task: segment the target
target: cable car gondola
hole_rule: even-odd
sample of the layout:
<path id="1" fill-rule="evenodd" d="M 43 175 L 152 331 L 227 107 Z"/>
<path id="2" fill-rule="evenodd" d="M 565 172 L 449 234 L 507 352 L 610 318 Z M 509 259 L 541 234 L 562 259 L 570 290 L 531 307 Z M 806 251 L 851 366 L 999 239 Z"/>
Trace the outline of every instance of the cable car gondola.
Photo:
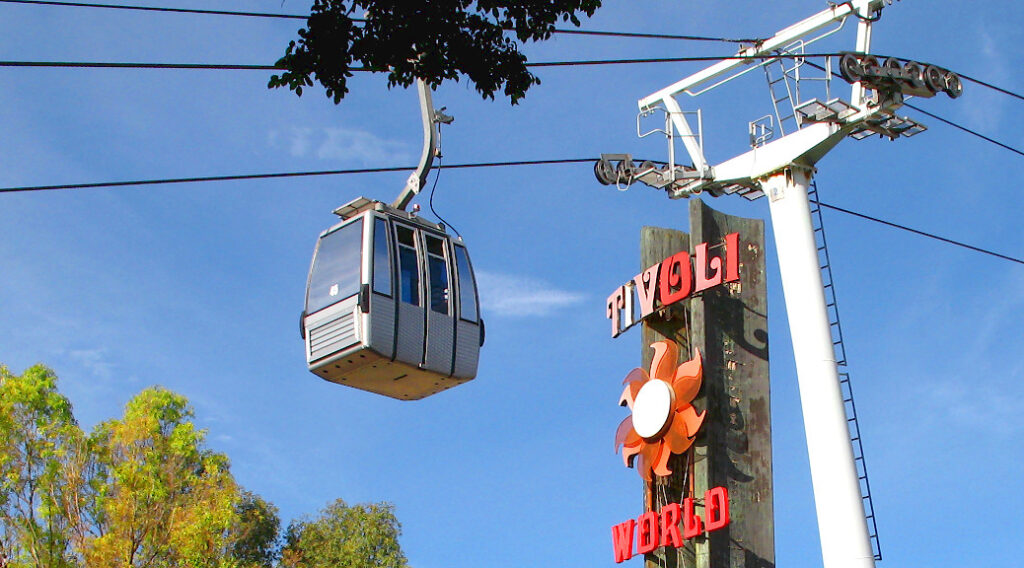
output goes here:
<path id="1" fill-rule="evenodd" d="M 320 234 L 307 281 L 306 306 L 300 321 L 309 371 L 326 380 L 403 400 L 420 399 L 475 378 L 484 332 L 474 274 L 465 244 L 447 234 L 444 227 L 404 210 L 414 194 L 422 188 L 436 149 L 436 122 L 447 118 L 432 109 L 429 90 L 422 81 L 418 81 L 425 133 L 424 156 L 399 198 L 392 205 L 360 197 L 334 211 L 343 221 Z"/>

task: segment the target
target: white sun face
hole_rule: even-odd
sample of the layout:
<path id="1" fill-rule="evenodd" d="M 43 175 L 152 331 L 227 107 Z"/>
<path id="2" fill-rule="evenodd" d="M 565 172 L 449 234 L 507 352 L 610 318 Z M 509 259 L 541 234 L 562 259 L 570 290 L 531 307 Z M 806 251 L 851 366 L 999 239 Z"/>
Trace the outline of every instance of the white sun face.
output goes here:
<path id="1" fill-rule="evenodd" d="M 636 395 L 632 409 L 632 418 L 633 426 L 637 434 L 644 438 L 651 438 L 661 433 L 671 416 L 673 401 L 673 394 L 672 387 L 665 381 L 653 379 L 646 382 Z"/>

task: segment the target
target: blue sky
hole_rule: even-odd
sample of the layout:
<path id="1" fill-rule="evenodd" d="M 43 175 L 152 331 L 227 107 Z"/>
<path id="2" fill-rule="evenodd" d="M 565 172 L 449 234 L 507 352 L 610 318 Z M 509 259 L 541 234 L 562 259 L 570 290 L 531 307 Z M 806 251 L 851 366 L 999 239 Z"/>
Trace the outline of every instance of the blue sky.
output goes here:
<path id="1" fill-rule="evenodd" d="M 0 194 L 0 361 L 16 372 L 39 361 L 54 368 L 84 427 L 117 414 L 134 393 L 156 383 L 188 396 L 213 448 L 229 454 L 238 481 L 278 505 L 286 519 L 313 512 L 331 500 L 394 502 L 404 529 L 403 548 L 415 567 L 560 565 L 612 566 L 610 527 L 641 512 L 641 483 L 611 450 L 614 430 L 627 411 L 616 405 L 622 377 L 640 360 L 638 331 L 611 340 L 602 305 L 609 292 L 639 271 L 638 234 L 643 224 L 687 229 L 687 207 L 641 185 L 623 193 L 597 184 L 588 164 L 442 171 L 433 204 L 464 235 L 480 277 L 488 335 L 476 381 L 419 402 L 404 403 L 327 383 L 306 372 L 298 330 L 306 273 L 317 234 L 335 222 L 330 210 L 360 195 L 390 201 L 403 185 L 407 173 Z M 825 219 L 886 565 L 1014 566 L 1020 530 L 1024 385 L 1024 273 L 1020 266 L 826 210 Z M 343 104 L 334 106 L 315 88 L 302 97 L 266 89 L 267 72 L 29 69 L 0 69 L 0 186 L 412 165 L 422 143 L 415 93 L 388 89 L 382 77 L 357 75 Z M 1018 183 L 1022 157 L 908 110 L 930 130 L 912 139 L 846 141 L 819 164 L 819 194 L 830 203 L 1020 257 Z M 445 163 L 595 157 L 605 151 L 665 159 L 664 142 L 635 137 L 636 100 L 700 69 L 698 63 L 547 69 L 521 105 L 481 100 L 465 82 L 442 85 L 433 98 L 457 119 L 441 134 Z M 301 22 L 0 4 L 3 60 L 273 63 Z M 906 0 L 887 8 L 875 30 L 875 51 L 935 63 L 1021 93 L 1024 12 L 1017 3 Z M 768 251 L 777 564 L 801 567 L 820 564 L 802 422 L 778 270 Z M 822 1 L 610 2 L 583 26 L 588 29 L 737 37 L 766 36 L 825 7 Z M 769 112 L 764 77 L 753 74 L 687 106 L 704 108 L 705 152 L 716 163 L 746 150 L 746 123 Z M 1016 147 L 1024 149 L 1024 103 L 967 82 L 962 99 L 915 100 L 913 104 Z M 730 54 L 730 45 L 560 36 L 527 52 L 536 61 Z M 151 5 L 303 13 L 305 1 L 192 2 L 167 0 Z M 705 198 L 727 213 L 767 218 L 766 202 Z M 827 52 L 853 48 L 852 27 L 822 45 Z"/>

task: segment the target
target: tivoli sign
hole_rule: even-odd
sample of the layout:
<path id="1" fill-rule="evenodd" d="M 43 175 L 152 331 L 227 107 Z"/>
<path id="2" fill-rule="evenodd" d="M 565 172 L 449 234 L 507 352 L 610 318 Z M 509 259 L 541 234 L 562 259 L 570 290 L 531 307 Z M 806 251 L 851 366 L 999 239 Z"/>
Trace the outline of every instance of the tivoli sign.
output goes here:
<path id="1" fill-rule="evenodd" d="M 638 368 L 628 374 L 620 403 L 630 408 L 631 414 L 617 428 L 615 443 L 616 451 L 622 449 L 624 463 L 635 468 L 649 484 L 654 476 L 667 476 L 673 474 L 668 465 L 669 456 L 689 452 L 707 412 L 698 412 L 691 403 L 701 389 L 703 368 L 700 352 L 694 348 L 693 358 L 678 365 L 678 344 L 666 339 L 650 345 L 655 351 L 649 372 Z M 708 242 L 695 246 L 693 257 L 687 252 L 679 252 L 648 268 L 617 289 L 608 297 L 606 314 L 612 324 L 612 337 L 616 337 L 662 308 L 675 304 L 695 294 L 725 283 L 739 281 L 739 232 L 725 235 L 719 254 L 710 256 Z M 648 554 L 660 547 L 682 547 L 687 540 L 727 527 L 730 523 L 728 488 L 720 486 L 708 489 L 697 503 L 703 507 L 703 518 L 695 512 L 695 500 L 692 495 L 612 527 L 614 558 L 617 563 L 630 559 L 634 554 Z"/>
<path id="2" fill-rule="evenodd" d="M 604 307 L 615 337 L 643 322 L 641 365 L 627 372 L 618 401 L 630 410 L 615 431 L 615 451 L 644 481 L 643 508 L 605 526 L 611 529 L 613 559 L 618 563 L 647 555 L 646 563 L 681 567 L 738 568 L 775 565 L 774 542 L 767 321 L 764 222 L 718 213 L 699 200 L 690 200 L 690 233 L 659 227 L 644 227 L 640 234 L 643 271 L 613 290 Z"/>
<path id="3" fill-rule="evenodd" d="M 739 233 L 731 233 L 724 237 L 724 253 L 720 256 L 709 256 L 709 244 L 703 243 L 696 246 L 693 260 L 688 252 L 677 253 L 648 268 L 617 289 L 608 297 L 606 315 L 611 321 L 611 333 L 614 338 L 654 313 L 658 309 L 672 305 L 690 296 L 726 282 L 739 281 Z M 635 311 L 637 300 L 639 305 L 639 316 Z"/>

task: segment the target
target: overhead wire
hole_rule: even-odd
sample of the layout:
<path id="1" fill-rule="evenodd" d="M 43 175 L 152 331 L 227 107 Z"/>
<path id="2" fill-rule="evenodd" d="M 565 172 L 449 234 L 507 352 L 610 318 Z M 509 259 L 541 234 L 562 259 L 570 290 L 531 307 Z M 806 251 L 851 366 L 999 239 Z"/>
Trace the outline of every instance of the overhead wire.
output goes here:
<path id="1" fill-rule="evenodd" d="M 0 61 L 0 67 L 29 68 L 109 68 L 132 69 L 164 69 L 221 70 L 283 70 L 283 68 L 275 65 L 247 64 L 216 64 L 194 63 L 160 63 L 138 62 L 95 62 L 73 61 Z M 365 69 L 351 69 L 355 71 L 362 71 Z"/>
<path id="2" fill-rule="evenodd" d="M 820 201 L 815 202 L 822 207 L 901 230 L 910 232 L 915 234 L 988 255 L 1019 264 L 1024 264 L 1024 259 L 1017 258 L 1006 255 L 927 232 L 909 227 L 901 224 L 889 221 Z"/>
<path id="3" fill-rule="evenodd" d="M 201 9 L 132 5 L 123 5 L 53 0 L 0 0 L 0 3 L 65 7 L 75 7 L 188 14 L 289 19 L 305 20 L 308 16 L 296 14 Z M 756 44 L 764 38 L 736 38 L 690 35 L 571 29 L 556 28 L 553 33 L 594 36 L 722 42 Z M 656 59 L 622 60 L 584 62 L 557 62 L 532 64 L 532 66 L 583 65 L 687 61 L 698 61 L 707 59 L 681 58 L 658 58 Z M 1024 101 L 1023 95 L 962 73 L 957 73 L 963 79 Z M 227 65 L 208 68 L 214 69 L 274 69 L 274 67 L 249 65 Z M 199 65 L 181 64 L 166 65 L 150 64 L 146 68 L 207 68 Z M 95 67 L 126 67 L 126 65 L 88 65 Z M 813 57 L 817 55 L 805 54 L 800 57 Z M 353 19 L 359 23 L 365 20 Z M 722 58 L 708 58 L 717 60 Z"/>
<path id="4" fill-rule="evenodd" d="M 274 13 L 181 8 L 132 5 L 121 5 L 51 0 L 0 0 L 1 3 L 66 7 L 75 7 L 190 14 L 291 19 L 307 19 L 306 15 Z M 554 33 L 597 36 L 722 42 L 756 44 L 764 38 L 733 38 L 706 36 L 569 29 L 557 28 Z M 715 60 L 724 58 L 699 59 L 695 58 L 659 58 L 651 59 L 595 61 L 587 62 L 558 62 L 526 64 L 537 67 L 552 66 L 643 63 Z M 278 69 L 272 66 L 246 65 L 223 65 L 207 66 L 200 64 L 149 64 L 142 68 L 194 69 L 259 70 Z M 1024 101 L 1023 95 L 962 73 L 957 73 L 960 78 Z M 83 64 L 78 67 L 130 67 L 122 64 Z M 44 65 L 39 62 L 35 65 L 18 65 L 8 61 L 6 66 L 59 66 L 57 65 Z M 1018 151 L 990 139 L 994 143 L 1012 150 Z M 812 57 L 821 55 L 804 54 L 798 57 Z M 986 138 L 976 133 L 966 130 L 971 133 Z M 353 69 L 360 72 L 366 69 Z M 364 20 L 353 19 L 359 23 Z M 940 120 L 944 119 L 930 115 Z M 735 59 L 743 57 L 731 57 Z"/>
<path id="5" fill-rule="evenodd" d="M 645 33 L 590 30 L 578 30 L 559 28 L 554 30 L 554 33 L 573 35 L 581 35 L 630 38 L 679 40 L 733 43 L 748 44 L 755 44 L 764 40 L 761 38 L 732 38 L 708 36 Z"/>
<path id="6" fill-rule="evenodd" d="M 0 0 L 0 3 L 71 7 L 113 9 L 131 11 L 142 11 L 172 13 L 200 14 L 205 15 L 236 16 L 289 19 L 307 19 L 307 16 L 286 14 L 253 12 L 179 8 L 130 5 L 120 5 L 49 0 Z"/>
<path id="7" fill-rule="evenodd" d="M 110 9 L 133 11 L 140 11 L 205 15 L 234 16 L 302 20 L 308 19 L 307 15 L 275 13 L 180 8 L 131 5 L 121 5 L 50 0 L 0 0 L 0 3 L 70 7 Z M 608 31 L 555 28 L 552 33 L 565 34 L 633 38 L 680 40 L 737 43 L 755 43 L 762 40 L 758 38 L 732 38 L 690 35 L 662 34 Z M 351 18 L 353 22 L 362 23 L 366 20 Z"/>
<path id="8" fill-rule="evenodd" d="M 217 10 L 135 5 L 123 5 L 52 0 L 0 0 L 0 3 L 65 7 L 74 7 L 108 9 L 127 11 L 144 11 L 162 13 L 180 13 L 189 14 L 282 19 L 306 20 L 309 16 L 297 14 Z M 764 40 L 764 38 L 735 38 L 708 36 L 591 30 L 556 28 L 553 33 L 576 35 L 654 39 L 722 42 L 746 44 L 755 44 Z M 1024 95 L 1020 94 L 976 78 L 958 72 L 961 78 L 1024 101 Z M 353 19 L 359 23 L 365 20 Z"/>
<path id="9" fill-rule="evenodd" d="M 988 88 L 1015 98 L 1022 100 L 1024 100 L 1024 95 L 999 87 L 995 85 L 961 73 L 957 72 L 957 74 L 960 78 Z"/>
<path id="10" fill-rule="evenodd" d="M 330 175 L 378 173 L 408 170 L 406 166 L 336 170 L 157 179 L 76 184 L 28 186 L 0 188 L 0 193 L 52 190 L 134 186 Z M 0 67 L 169 69 L 218 70 L 281 70 L 277 65 L 103 62 L 17 61 L 0 61 Z M 119 5 L 49 0 L 0 0 L 0 3 L 93 8 L 172 13 L 290 19 L 307 19 L 304 15 L 128 5 Z M 764 56 L 748 56 L 734 55 L 723 57 L 706 56 L 688 57 L 547 62 L 526 63 L 528 67 L 557 67 L 682 62 L 689 62 L 749 59 L 764 59 Z M 1024 264 L 1023 260 L 819 201 L 820 206 L 1009 261 Z M 556 29 L 554 33 L 612 37 L 753 43 L 760 41 L 756 38 L 732 38 L 587 30 Z M 592 158 L 458 164 L 446 166 L 450 169 L 591 162 Z M 908 103 L 903 104 L 907 107 L 960 130 L 1023 156 L 1023 151 Z M 958 73 L 963 79 L 1024 101 L 1024 96 L 973 77 Z M 775 54 L 771 58 L 804 58 L 834 56 L 838 53 L 820 54 Z M 352 71 L 369 71 L 364 68 L 356 68 Z M 810 66 L 825 69 L 809 61 Z"/>
<path id="11" fill-rule="evenodd" d="M 223 70 L 284 70 L 283 66 L 260 64 L 221 64 L 187 63 L 114 62 L 56 61 L 25 61 L 5 60 L 0 62 L 0 67 L 103 68 L 149 69 L 200 69 Z M 841 56 L 841 51 L 832 53 L 752 55 L 696 56 L 594 60 L 560 61 L 526 63 L 525 67 L 558 67 L 689 62 L 740 60 L 781 59 L 779 58 L 798 59 Z M 1009 90 L 969 76 L 957 73 L 963 79 L 1018 99 L 1024 100 L 1024 96 Z M 810 66 L 825 72 L 824 67 L 809 61 L 804 61 Z M 350 71 L 374 71 L 367 68 L 351 68 Z M 0 0 L 0 2 L 23 1 L 28 0 Z M 834 77 L 841 78 L 838 73 L 832 72 Z"/>
<path id="12" fill-rule="evenodd" d="M 101 68 L 140 69 L 230 70 L 285 70 L 284 66 L 261 64 L 228 64 L 129 62 L 49 61 L 1 60 L 0 67 L 30 68 Z M 732 60 L 753 60 L 766 58 L 761 56 L 726 55 L 728 56 L 695 56 L 660 58 L 647 58 L 540 62 L 526 63 L 525 67 L 562 67 L 686 62 L 698 62 Z M 772 58 L 783 57 L 795 58 L 836 56 L 840 53 L 824 53 L 820 54 L 809 54 L 772 56 Z M 359 67 L 349 70 L 361 72 L 376 71 L 375 69 Z"/>
<path id="13" fill-rule="evenodd" d="M 66 184 L 23 186 L 0 188 L 0 193 L 8 193 L 40 191 L 69 190 L 173 184 L 264 179 L 336 175 L 382 173 L 413 170 L 413 166 L 402 166 L 400 167 L 388 167 L 290 172 L 194 177 L 171 178 Z M 455 169 L 559 164 L 593 162 L 594 158 L 531 160 L 496 162 L 483 162 L 445 165 L 445 169 Z"/>
<path id="14" fill-rule="evenodd" d="M 134 180 L 88 183 L 25 186 L 0 188 L 0 193 L 86 189 L 208 182 L 284 178 L 335 175 L 380 173 L 405 171 L 412 170 L 411 166 L 387 167 L 297 172 L 288 172 L 197 177 Z M 824 202 L 816 201 L 821 206 L 839 212 L 908 232 L 1019 264 L 1024 264 L 1024 259 L 1017 258 L 886 220 Z M 528 160 L 497 162 L 482 162 L 445 165 L 445 169 L 457 169 L 590 163 L 595 162 L 594 158 L 570 158 L 566 159 Z"/>
<path id="15" fill-rule="evenodd" d="M 941 122 L 996 145 L 1022 156 L 1024 156 L 1024 151 L 1001 142 L 994 139 L 969 128 L 956 123 L 909 103 L 904 102 L 904 106 L 914 110 Z"/>

